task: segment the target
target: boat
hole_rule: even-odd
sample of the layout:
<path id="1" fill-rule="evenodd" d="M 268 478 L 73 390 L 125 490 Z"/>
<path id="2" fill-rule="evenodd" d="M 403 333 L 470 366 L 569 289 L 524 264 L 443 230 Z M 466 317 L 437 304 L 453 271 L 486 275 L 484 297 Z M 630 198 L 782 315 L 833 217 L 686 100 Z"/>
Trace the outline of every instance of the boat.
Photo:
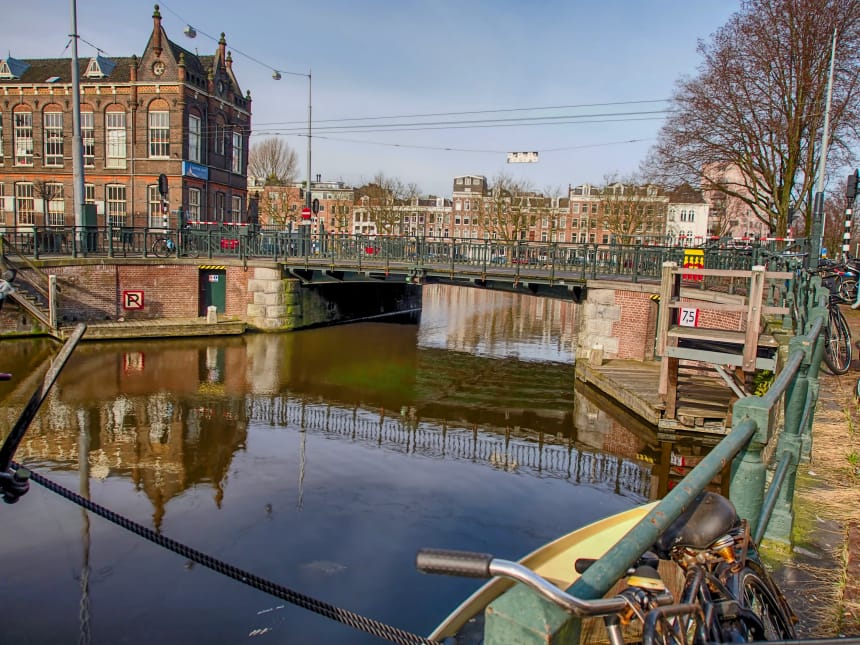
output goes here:
<path id="1" fill-rule="evenodd" d="M 567 589 L 580 577 L 574 566 L 576 560 L 582 558 L 600 558 L 654 508 L 658 502 L 652 502 L 602 519 L 575 530 L 544 545 L 522 558 L 519 562 L 562 589 Z M 503 578 L 494 578 L 482 586 L 462 603 L 429 635 L 429 639 L 438 641 L 457 636 L 457 642 L 471 642 L 473 633 L 477 630 L 483 630 L 479 620 L 488 605 L 514 585 L 513 581 Z"/>

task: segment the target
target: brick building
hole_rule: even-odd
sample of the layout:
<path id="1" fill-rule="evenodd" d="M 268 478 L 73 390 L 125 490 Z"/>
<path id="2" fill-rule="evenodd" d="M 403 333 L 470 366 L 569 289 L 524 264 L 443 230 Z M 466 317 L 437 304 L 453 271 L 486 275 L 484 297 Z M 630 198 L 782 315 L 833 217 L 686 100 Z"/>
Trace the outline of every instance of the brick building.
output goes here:
<path id="1" fill-rule="evenodd" d="M 152 31 L 142 55 L 109 59 L 101 56 L 79 61 L 84 202 L 95 205 L 95 224 L 133 227 L 176 226 L 181 207 L 188 219 L 240 223 L 246 216 L 248 138 L 251 125 L 251 93 L 243 95 L 232 68 L 232 61 L 223 32 L 214 55 L 199 56 L 170 41 L 163 27 L 158 5 L 154 7 Z M 18 60 L 10 56 L 0 60 L 0 230 L 25 230 L 45 226 L 70 226 L 75 225 L 72 147 L 73 135 L 71 58 Z M 166 218 L 158 188 L 158 175 L 167 175 L 169 188 Z"/>

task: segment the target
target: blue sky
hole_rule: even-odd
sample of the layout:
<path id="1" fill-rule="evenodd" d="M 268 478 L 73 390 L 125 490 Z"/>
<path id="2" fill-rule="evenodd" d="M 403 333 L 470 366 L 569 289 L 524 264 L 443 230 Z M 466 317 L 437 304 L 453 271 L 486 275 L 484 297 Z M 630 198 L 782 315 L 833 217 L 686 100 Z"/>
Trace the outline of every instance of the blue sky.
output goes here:
<path id="1" fill-rule="evenodd" d="M 449 196 L 454 175 L 481 174 L 492 179 L 502 171 L 541 189 L 566 189 L 568 184 L 599 183 L 609 174 L 634 172 L 658 133 L 675 81 L 682 75 L 695 73 L 698 64 L 697 41 L 708 38 L 739 7 L 736 0 L 520 0 L 383 0 L 371 2 L 348 0 L 279 3 L 268 1 L 171 0 L 159 3 L 167 35 L 188 49 L 211 55 L 223 30 L 240 85 L 252 94 L 254 139 L 279 133 L 299 153 L 302 179 L 306 173 L 306 137 L 298 134 L 307 130 L 308 79 L 284 74 L 279 82 L 272 79 L 272 69 L 313 74 L 313 127 L 312 174 L 357 185 L 379 173 L 417 184 L 426 193 Z M 98 47 L 110 56 L 141 54 L 151 31 L 153 1 L 78 0 L 79 56 L 90 57 Z M 7 5 L 0 31 L 0 50 L 17 58 L 69 57 L 70 3 L 66 0 L 31 0 Z M 418 123 L 475 120 L 469 127 L 389 131 L 393 123 Z M 505 164 L 508 151 L 540 151 L 537 164 Z M 520 118 L 517 126 L 487 127 L 489 119 Z M 552 125 L 523 125 L 522 118 L 555 117 Z M 187 39 L 181 31 L 188 22 L 199 31 L 196 40 Z M 355 126 L 373 124 L 376 132 L 355 132 Z M 389 118 L 420 113 L 446 116 Z M 621 117 L 598 116 L 617 112 L 639 113 Z M 333 125 L 342 130 L 322 132 Z"/>

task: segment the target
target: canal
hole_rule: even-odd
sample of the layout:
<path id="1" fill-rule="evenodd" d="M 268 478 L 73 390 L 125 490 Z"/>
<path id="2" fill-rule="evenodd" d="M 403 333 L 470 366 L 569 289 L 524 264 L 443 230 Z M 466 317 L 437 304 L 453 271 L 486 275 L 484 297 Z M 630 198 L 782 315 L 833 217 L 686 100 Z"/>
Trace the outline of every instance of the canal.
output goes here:
<path id="1" fill-rule="evenodd" d="M 414 570 L 414 553 L 423 546 L 477 550 L 515 559 L 567 531 L 647 500 L 653 487 L 651 465 L 657 453 L 652 431 L 609 407 L 591 392 L 574 391 L 575 304 L 457 287 L 427 286 L 421 322 L 369 322 L 281 335 L 248 335 L 236 338 L 80 344 L 16 454 L 16 460 L 51 480 L 168 537 L 296 591 L 412 632 L 425 634 L 478 585 L 477 581 L 422 575 Z M 157 642 L 378 643 L 377 639 L 277 599 L 183 559 L 34 485 L 16 505 L 0 505 L 0 591 L 4 603 L 0 642 L 152 643 Z M 14 372 L 14 380 L 0 384 L 0 434 L 8 432 L 59 347 L 48 340 L 4 340 L 0 346 L 0 371 Z"/>

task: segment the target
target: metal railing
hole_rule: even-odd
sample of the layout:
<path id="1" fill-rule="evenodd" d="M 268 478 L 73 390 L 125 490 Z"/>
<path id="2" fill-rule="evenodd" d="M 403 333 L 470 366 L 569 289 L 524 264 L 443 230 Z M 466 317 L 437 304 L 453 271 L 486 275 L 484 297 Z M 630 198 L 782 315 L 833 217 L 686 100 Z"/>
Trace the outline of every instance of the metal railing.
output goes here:
<path id="1" fill-rule="evenodd" d="M 726 463 L 731 463 L 730 496 L 740 516 L 749 520 L 755 540 L 765 537 L 789 542 L 793 519 L 792 503 L 797 466 L 810 442 L 813 417 L 818 398 L 818 372 L 824 350 L 822 329 L 827 319 L 826 305 L 828 294 L 818 277 L 799 276 L 787 289 L 798 302 L 805 303 L 803 334 L 790 339 L 787 359 L 766 393 L 761 396 L 747 396 L 735 402 L 732 413 L 733 427 L 729 434 L 620 541 L 613 546 L 570 587 L 569 593 L 583 599 L 596 599 L 604 596 L 623 575 L 722 470 Z M 542 642 L 579 632 L 579 621 L 517 585 L 494 602 L 488 615 L 506 615 L 507 621 L 488 620 L 485 633 L 486 642 L 503 642 L 502 631 L 509 630 L 511 617 L 520 625 L 545 624 L 545 631 L 521 642 Z M 768 485 L 768 467 L 774 468 Z M 525 627 L 518 634 L 529 633 Z"/>
<path id="2" fill-rule="evenodd" d="M 388 268 L 401 266 L 478 270 L 484 273 L 503 270 L 516 275 L 539 272 L 552 278 L 659 280 L 663 261 L 673 261 L 684 267 L 687 249 L 683 246 L 655 243 L 572 243 L 527 241 L 483 240 L 471 238 L 311 233 L 304 226 L 291 230 L 279 230 L 249 226 L 206 224 L 177 229 L 130 227 L 34 227 L 6 231 L 3 235 L 23 254 L 35 260 L 60 257 L 87 258 L 154 257 L 153 243 L 160 238 L 193 240 L 197 256 L 204 258 L 227 258 L 269 260 L 292 265 L 369 268 Z M 765 261 L 784 246 L 786 242 L 772 241 L 742 247 L 711 244 L 700 247 L 705 269 L 748 269 Z M 715 280 L 696 285 L 705 288 L 719 288 Z M 176 244 L 176 255 L 182 256 L 182 245 Z"/>

